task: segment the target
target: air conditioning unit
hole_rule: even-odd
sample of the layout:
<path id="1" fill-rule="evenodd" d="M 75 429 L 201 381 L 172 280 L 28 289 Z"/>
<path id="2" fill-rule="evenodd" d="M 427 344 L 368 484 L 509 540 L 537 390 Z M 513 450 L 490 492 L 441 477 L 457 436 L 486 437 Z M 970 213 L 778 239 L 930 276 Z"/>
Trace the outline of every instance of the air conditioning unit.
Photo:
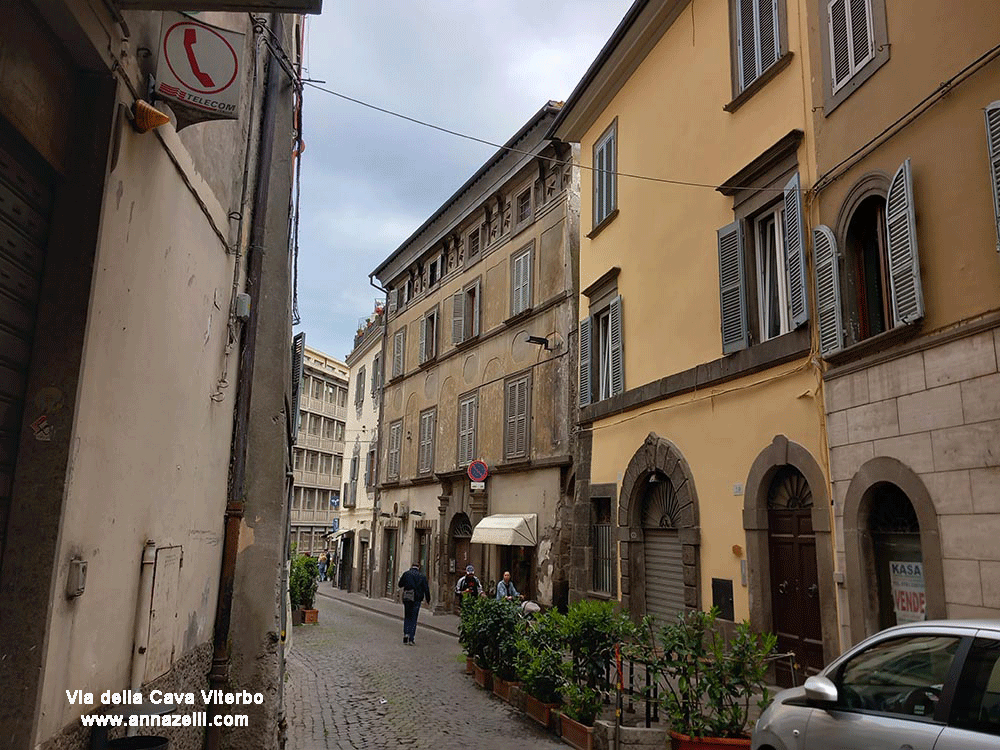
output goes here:
<path id="1" fill-rule="evenodd" d="M 394 516 L 404 519 L 408 517 L 410 510 L 409 503 L 397 503 L 393 505 L 395 509 Z"/>

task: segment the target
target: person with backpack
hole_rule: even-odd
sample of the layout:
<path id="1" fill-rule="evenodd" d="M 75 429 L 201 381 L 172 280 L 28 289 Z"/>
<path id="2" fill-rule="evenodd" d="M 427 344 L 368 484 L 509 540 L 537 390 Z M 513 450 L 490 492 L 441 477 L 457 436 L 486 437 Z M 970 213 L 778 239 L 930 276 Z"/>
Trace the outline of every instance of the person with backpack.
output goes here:
<path id="1" fill-rule="evenodd" d="M 423 601 L 431 602 L 428 579 L 421 573 L 419 564 L 415 562 L 410 569 L 402 574 L 397 584 L 402 590 L 402 599 L 404 607 L 403 634 L 403 645 L 415 645 L 415 632 L 420 606 Z"/>
<path id="2" fill-rule="evenodd" d="M 455 593 L 460 597 L 460 604 L 476 597 L 485 596 L 485 591 L 480 581 L 475 575 L 475 567 L 469 564 L 466 568 L 466 574 L 457 581 L 455 588 Z"/>

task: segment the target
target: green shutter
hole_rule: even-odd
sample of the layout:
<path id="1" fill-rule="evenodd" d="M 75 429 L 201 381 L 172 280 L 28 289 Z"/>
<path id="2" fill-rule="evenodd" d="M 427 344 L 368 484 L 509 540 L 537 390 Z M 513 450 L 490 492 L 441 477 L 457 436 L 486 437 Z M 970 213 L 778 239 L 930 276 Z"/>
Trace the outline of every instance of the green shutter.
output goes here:
<path id="1" fill-rule="evenodd" d="M 723 354 L 728 354 L 748 347 L 748 329 L 746 321 L 745 275 L 741 224 L 737 221 L 718 230 L 718 240 L 720 279 L 720 305 L 722 344 Z"/>

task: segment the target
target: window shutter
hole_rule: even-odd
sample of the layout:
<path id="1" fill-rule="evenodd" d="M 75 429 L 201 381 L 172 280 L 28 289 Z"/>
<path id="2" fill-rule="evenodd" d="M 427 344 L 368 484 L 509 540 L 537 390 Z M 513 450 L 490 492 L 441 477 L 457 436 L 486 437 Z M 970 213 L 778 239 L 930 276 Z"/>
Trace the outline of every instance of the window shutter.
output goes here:
<path id="1" fill-rule="evenodd" d="M 592 397 L 591 376 L 592 367 L 591 356 L 591 318 L 588 316 L 580 321 L 579 328 L 579 403 L 581 407 L 589 405 Z"/>
<path id="2" fill-rule="evenodd" d="M 458 429 L 457 460 L 459 465 L 463 465 L 466 460 L 466 442 L 467 420 L 467 401 L 459 401 Z"/>
<path id="3" fill-rule="evenodd" d="M 874 36 L 870 0 L 848 0 L 850 15 L 852 66 L 852 73 L 857 71 L 874 56 Z"/>
<path id="4" fill-rule="evenodd" d="M 754 18 L 754 0 L 740 0 L 737 4 L 739 80 L 741 90 L 747 87 L 756 77 L 756 52 L 757 48 Z"/>
<path id="5" fill-rule="evenodd" d="M 748 344 L 748 331 L 746 323 L 746 311 L 743 250 L 741 224 L 737 221 L 718 230 L 718 239 L 720 274 L 720 300 L 722 341 L 723 355 L 744 349 Z"/>
<path id="6" fill-rule="evenodd" d="M 471 325 L 473 336 L 477 336 L 480 332 L 480 303 L 481 285 L 480 281 L 476 281 L 474 287 L 473 314 L 473 319 Z"/>
<path id="7" fill-rule="evenodd" d="M 623 352 L 622 307 L 622 298 L 619 294 L 612 300 L 609 307 L 609 328 L 611 391 L 612 396 L 624 393 Z"/>
<path id="8" fill-rule="evenodd" d="M 526 454 L 527 432 L 527 401 L 528 395 L 527 393 L 528 381 L 527 377 L 517 381 L 516 387 L 517 397 L 517 416 L 515 452 L 517 456 L 522 456 Z"/>
<path id="9" fill-rule="evenodd" d="M 817 315 L 820 351 L 825 356 L 840 350 L 844 347 L 843 329 L 841 317 L 841 298 L 839 284 L 839 257 L 833 232 L 827 227 L 822 225 L 813 230 Z"/>
<path id="10" fill-rule="evenodd" d="M 516 453 L 517 415 L 516 411 L 517 401 L 517 382 L 511 382 L 507 384 L 506 405 L 506 453 L 508 458 L 513 457 Z"/>
<path id="11" fill-rule="evenodd" d="M 779 55 L 778 15 L 777 0 L 757 0 L 759 13 L 759 34 L 760 66 L 758 75 L 769 68 L 777 59 Z"/>
<path id="12" fill-rule="evenodd" d="M 404 364 L 405 334 L 405 328 L 397 331 L 394 335 L 393 358 L 393 364 L 392 371 L 393 377 L 397 377 L 403 374 Z"/>
<path id="13" fill-rule="evenodd" d="M 529 251 L 522 256 L 522 266 L 523 264 L 522 274 L 521 310 L 525 310 L 529 308 L 531 303 L 531 293 L 533 256 L 533 252 Z"/>
<path id="14" fill-rule="evenodd" d="M 421 364 L 427 359 L 426 350 L 427 341 L 426 337 L 427 323 L 426 318 L 421 318 L 419 326 L 419 361 Z"/>
<path id="15" fill-rule="evenodd" d="M 848 17 L 847 0 L 832 0 L 828 6 L 829 38 L 831 61 L 832 87 L 835 92 L 850 78 L 852 71 L 850 58 L 851 54 L 848 27 Z"/>
<path id="16" fill-rule="evenodd" d="M 453 319 L 452 334 L 453 344 L 458 344 L 462 342 L 465 336 L 464 329 L 464 292 L 459 292 L 453 295 Z"/>
<path id="17" fill-rule="evenodd" d="M 388 302 L 387 303 L 388 314 L 391 316 L 397 311 L 397 303 L 398 297 L 396 289 L 390 289 L 387 293 Z"/>
<path id="18" fill-rule="evenodd" d="M 887 196 L 886 214 L 888 259 L 892 310 L 894 327 L 911 323 L 923 317 L 924 309 L 920 279 L 920 270 L 917 243 L 910 163 L 908 158 L 897 171 L 891 182 Z"/>
<path id="19" fill-rule="evenodd" d="M 601 145 L 596 151 L 594 161 L 594 166 L 595 170 L 593 174 L 594 194 L 594 218 L 593 222 L 595 226 L 601 222 L 606 216 L 604 200 L 603 199 L 606 167 L 605 163 L 606 147 Z"/>
<path id="20" fill-rule="evenodd" d="M 295 419 L 291 429 L 291 437 L 294 441 L 300 427 L 301 414 L 300 410 L 303 382 L 304 350 L 305 332 L 294 335 L 292 349 L 292 373 L 293 391 L 292 396 L 293 412 Z"/>
<path id="21" fill-rule="evenodd" d="M 788 275 L 789 303 L 789 313 L 791 328 L 796 329 L 807 322 L 809 314 L 808 307 L 805 250 L 802 210 L 802 202 L 799 173 L 796 173 L 784 189 L 784 226 L 786 266 Z"/>
<path id="22" fill-rule="evenodd" d="M 990 170 L 994 202 L 994 207 L 997 235 L 997 251 L 1000 252 L 1000 101 L 995 101 L 986 107 L 985 113 Z"/>

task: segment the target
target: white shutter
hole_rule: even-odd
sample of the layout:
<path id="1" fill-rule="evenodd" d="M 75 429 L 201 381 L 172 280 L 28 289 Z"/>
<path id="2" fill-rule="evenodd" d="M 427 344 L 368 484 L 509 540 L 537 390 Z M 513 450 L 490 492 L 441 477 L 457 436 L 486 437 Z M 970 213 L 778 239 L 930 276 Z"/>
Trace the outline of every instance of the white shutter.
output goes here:
<path id="1" fill-rule="evenodd" d="M 1000 99 L 987 106 L 985 112 L 989 161 L 994 204 L 994 208 L 997 236 L 997 251 L 1000 252 Z"/>
<path id="2" fill-rule="evenodd" d="M 592 369 L 591 354 L 591 318 L 588 316 L 580 321 L 579 326 L 579 403 L 581 407 L 589 405 L 592 397 L 591 374 Z"/>
<path id="3" fill-rule="evenodd" d="M 397 311 L 398 290 L 394 289 L 390 289 L 387 294 L 388 300 L 388 314 L 391 316 Z"/>
<path id="4" fill-rule="evenodd" d="M 718 240 L 720 275 L 720 306 L 722 343 L 723 353 L 727 354 L 744 349 L 748 344 L 748 329 L 746 323 L 746 310 L 742 232 L 740 223 L 737 221 L 718 230 Z"/>
<path id="5" fill-rule="evenodd" d="M 522 265 L 523 263 L 522 276 L 521 310 L 525 310 L 529 308 L 531 304 L 532 264 L 533 258 L 533 253 L 529 251 L 522 256 Z"/>
<path id="6" fill-rule="evenodd" d="M 829 39 L 831 62 L 831 72 L 832 88 L 835 93 L 852 75 L 850 40 L 849 37 L 847 0 L 832 0 L 828 7 Z"/>
<path id="7" fill-rule="evenodd" d="M 476 337 L 480 332 L 480 301 L 481 285 L 480 281 L 476 281 L 474 286 L 473 315 L 473 319 L 471 323 L 472 332 L 471 335 Z"/>
<path id="8" fill-rule="evenodd" d="M 797 172 L 784 189 L 784 231 L 786 268 L 788 276 L 789 304 L 789 316 L 791 328 L 795 329 L 807 322 L 809 313 L 808 309 L 806 267 L 800 180 Z"/>
<path id="9" fill-rule="evenodd" d="M 467 405 L 467 401 L 463 400 L 459 402 L 458 427 L 457 460 L 459 466 L 463 465 L 466 461 Z"/>
<path id="10" fill-rule="evenodd" d="M 510 382 L 507 384 L 506 405 L 506 449 L 507 459 L 516 455 L 517 412 L 516 414 L 517 396 L 517 382 Z"/>
<path id="11" fill-rule="evenodd" d="M 452 334 L 453 344 L 459 344 L 465 339 L 464 312 L 464 292 L 459 292 L 453 295 L 453 305 Z"/>
<path id="12" fill-rule="evenodd" d="M 528 378 L 523 378 L 517 382 L 517 405 L 516 410 L 517 414 L 516 437 L 515 447 L 516 455 L 521 456 L 526 455 L 527 431 L 527 403 L 528 395 L 527 391 L 528 383 Z"/>
<path id="13" fill-rule="evenodd" d="M 756 77 L 756 51 L 757 47 L 754 15 L 754 0 L 739 0 L 737 4 L 737 32 L 739 79 L 739 88 L 743 91 Z"/>
<path id="14" fill-rule="evenodd" d="M 596 149 L 594 161 L 594 172 L 593 176 L 594 186 L 594 218 L 593 222 L 595 226 L 601 222 L 606 216 L 604 199 L 605 169 L 606 146 L 601 146 Z"/>
<path id="15" fill-rule="evenodd" d="M 825 356 L 840 350 L 844 345 L 843 329 L 841 315 L 841 298 L 839 284 L 839 257 L 834 236 L 830 228 L 820 225 L 813 230 L 817 315 L 820 351 Z"/>
<path id="16" fill-rule="evenodd" d="M 909 324 L 923 317 L 924 313 L 916 232 L 910 162 L 908 158 L 897 171 L 890 184 L 886 202 L 887 244 L 893 327 Z"/>
<path id="17" fill-rule="evenodd" d="M 418 350 L 419 354 L 419 364 L 425 362 L 427 358 L 426 348 L 427 344 L 427 340 L 426 336 L 427 326 L 426 318 L 421 318 L 419 324 L 419 346 Z"/>
<path id="18" fill-rule="evenodd" d="M 395 377 L 402 375 L 404 367 L 405 328 L 399 330 L 394 334 L 393 357 L 392 376 Z"/>
<path id="19" fill-rule="evenodd" d="M 609 307 L 609 336 L 610 354 L 611 396 L 618 395 L 624 392 L 623 352 L 622 309 L 622 298 L 619 294 L 612 300 Z"/>

